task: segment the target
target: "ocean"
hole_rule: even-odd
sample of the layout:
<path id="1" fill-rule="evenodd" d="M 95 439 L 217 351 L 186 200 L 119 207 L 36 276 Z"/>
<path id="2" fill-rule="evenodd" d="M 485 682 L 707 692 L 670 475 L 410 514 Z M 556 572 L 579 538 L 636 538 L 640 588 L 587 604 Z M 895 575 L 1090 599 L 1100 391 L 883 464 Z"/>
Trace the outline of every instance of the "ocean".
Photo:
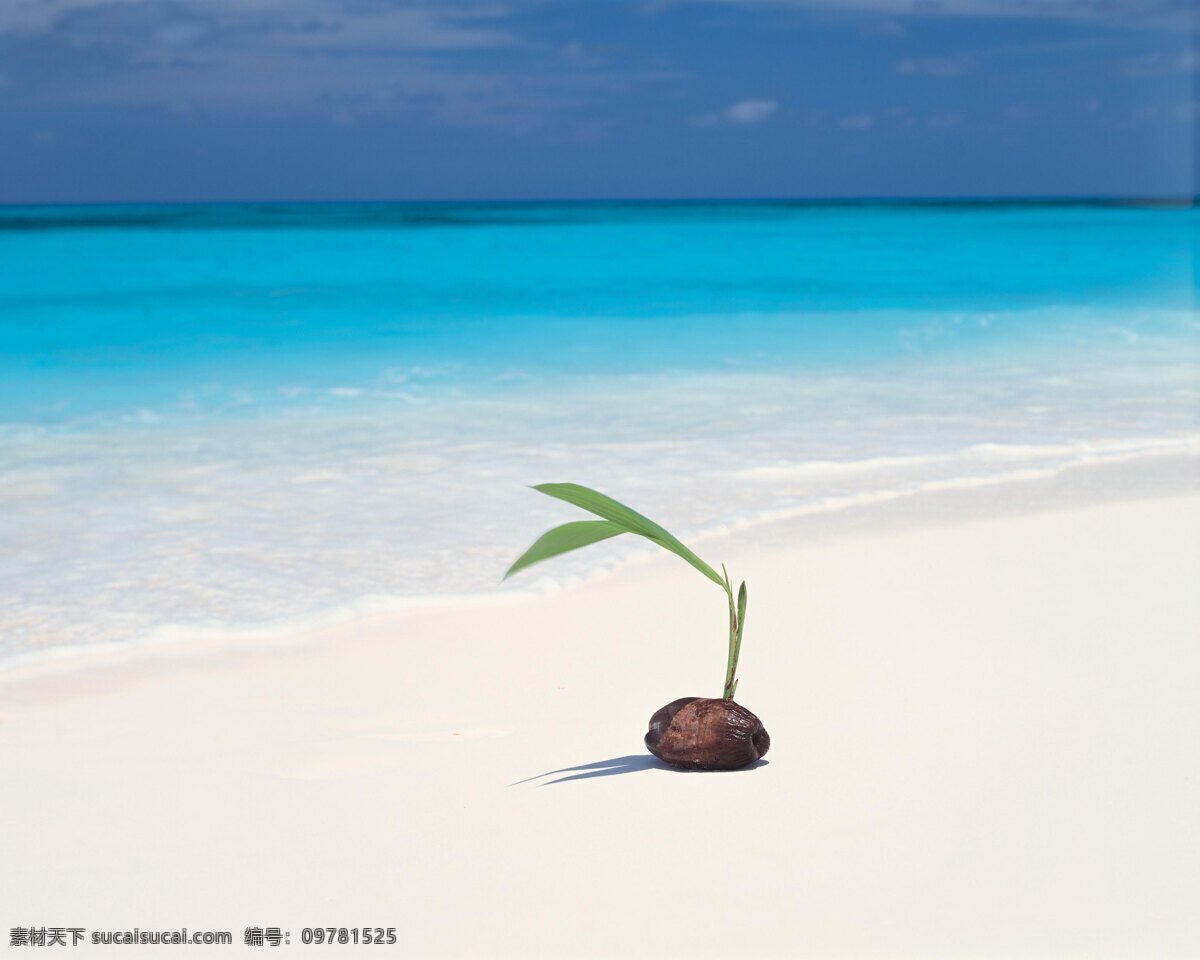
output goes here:
<path id="1" fill-rule="evenodd" d="M 299 620 L 378 605 L 551 587 L 637 555 L 638 545 L 615 540 L 499 584 L 505 568 L 543 529 L 576 514 L 526 489 L 532 483 L 569 480 L 600 488 L 652 516 L 685 540 L 732 528 L 752 539 L 758 522 L 949 488 L 1017 483 L 1078 465 L 1200 451 L 1200 318 L 1196 306 L 1200 214 L 1192 207 L 1073 202 L 839 203 L 648 203 L 201 205 L 0 208 L 0 664 Z"/>

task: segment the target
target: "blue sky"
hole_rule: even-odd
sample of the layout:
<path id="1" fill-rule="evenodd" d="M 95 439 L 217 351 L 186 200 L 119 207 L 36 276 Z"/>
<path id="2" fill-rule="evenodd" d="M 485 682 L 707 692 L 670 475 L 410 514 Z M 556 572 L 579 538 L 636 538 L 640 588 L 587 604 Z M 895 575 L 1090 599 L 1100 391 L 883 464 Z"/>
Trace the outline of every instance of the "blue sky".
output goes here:
<path id="1" fill-rule="evenodd" d="M 0 202 L 224 200 L 1062 195 L 1189 195 L 1195 193 L 1198 55 L 1190 0 L 467 0 L 5 0 L 0 3 Z"/>

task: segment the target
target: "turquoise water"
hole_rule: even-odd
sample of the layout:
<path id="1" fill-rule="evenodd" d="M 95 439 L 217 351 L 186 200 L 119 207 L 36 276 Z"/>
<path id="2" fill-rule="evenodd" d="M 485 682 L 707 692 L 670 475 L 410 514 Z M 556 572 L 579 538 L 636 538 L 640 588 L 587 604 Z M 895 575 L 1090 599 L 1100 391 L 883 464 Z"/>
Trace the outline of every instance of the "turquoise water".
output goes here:
<path id="1" fill-rule="evenodd" d="M 0 420 L 57 421 L 140 405 L 221 401 L 220 392 L 368 382 L 395 369 L 415 368 L 471 384 L 513 371 L 532 374 L 752 369 L 859 363 L 943 350 L 980 350 L 1064 333 L 1038 311 L 1048 307 L 1188 309 L 1195 289 L 1192 254 L 1200 222 L 1195 210 L 1078 206 L 873 206 L 548 204 L 544 205 L 367 205 L 8 208 L 0 211 Z M 960 318 L 933 329 L 928 318 Z M 994 317 L 995 323 L 961 322 L 964 318 Z"/>
<path id="2" fill-rule="evenodd" d="M 1197 433 L 1196 209 L 1082 204 L 615 204 L 585 203 L 0 208 L 0 656 L 129 641 L 201 625 L 217 629 L 318 613 L 368 599 L 488 592 L 511 555 L 560 514 L 526 495 L 524 484 L 566 478 L 607 488 L 693 536 L 731 524 L 958 484 L 1016 480 L 1077 462 L 1193 449 Z M 546 571 L 578 576 L 624 553 L 617 547 Z"/>

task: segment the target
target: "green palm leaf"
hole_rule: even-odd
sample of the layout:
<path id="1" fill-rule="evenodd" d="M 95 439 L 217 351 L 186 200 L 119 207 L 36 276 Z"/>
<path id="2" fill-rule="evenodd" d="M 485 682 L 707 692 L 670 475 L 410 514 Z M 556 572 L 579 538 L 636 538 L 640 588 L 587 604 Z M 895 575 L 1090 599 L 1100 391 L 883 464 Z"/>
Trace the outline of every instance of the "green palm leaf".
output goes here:
<path id="1" fill-rule="evenodd" d="M 576 521 L 567 523 L 547 531 L 516 560 L 505 574 L 504 579 L 531 565 L 556 556 L 627 532 L 623 526 L 604 520 L 594 521 Z"/>
<path id="2" fill-rule="evenodd" d="M 645 537 L 685 560 L 711 580 L 727 590 L 727 585 L 724 579 L 685 545 L 663 528 L 639 513 L 611 498 L 592 489 L 574 483 L 547 483 L 536 485 L 533 489 L 584 509 L 620 527 L 625 531 Z"/>

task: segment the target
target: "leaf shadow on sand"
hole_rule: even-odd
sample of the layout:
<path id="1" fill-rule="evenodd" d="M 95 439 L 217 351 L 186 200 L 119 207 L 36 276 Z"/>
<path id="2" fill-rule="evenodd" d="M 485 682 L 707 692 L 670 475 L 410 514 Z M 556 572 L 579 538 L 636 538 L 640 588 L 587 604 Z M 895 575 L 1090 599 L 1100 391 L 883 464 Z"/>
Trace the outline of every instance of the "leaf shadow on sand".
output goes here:
<path id="1" fill-rule="evenodd" d="M 634 754 L 596 761 L 550 771 L 509 784 L 513 786 L 529 783 L 549 777 L 558 776 L 554 779 L 536 785 L 543 786 L 558 784 L 572 781 L 628 774 L 646 770 L 657 770 L 673 774 L 685 774 L 695 772 L 673 768 L 652 755 L 644 754 Z M 760 759 L 738 771 L 725 771 L 735 773 L 745 772 L 770 764 L 766 759 Z"/>

